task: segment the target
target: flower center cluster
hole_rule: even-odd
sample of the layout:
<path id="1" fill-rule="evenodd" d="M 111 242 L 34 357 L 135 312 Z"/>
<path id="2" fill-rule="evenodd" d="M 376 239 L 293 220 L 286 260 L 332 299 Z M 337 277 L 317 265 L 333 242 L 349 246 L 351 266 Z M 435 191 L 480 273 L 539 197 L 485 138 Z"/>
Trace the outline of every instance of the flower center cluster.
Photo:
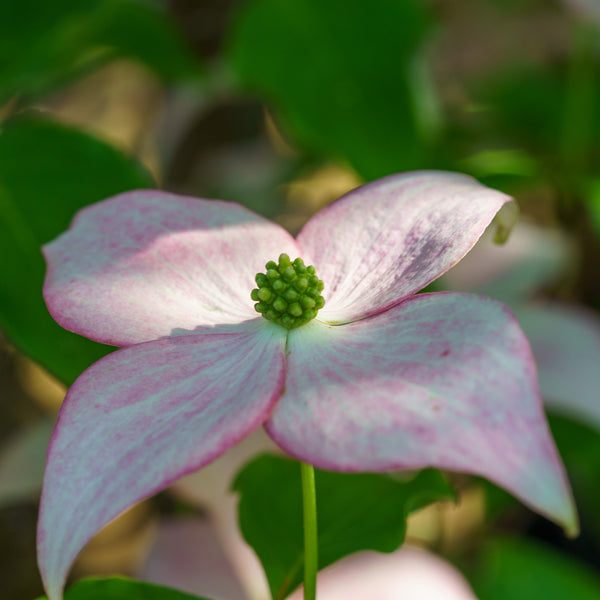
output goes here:
<path id="1" fill-rule="evenodd" d="M 270 260 L 266 265 L 266 273 L 258 273 L 255 278 L 258 288 L 251 291 L 251 298 L 256 302 L 255 310 L 268 320 L 272 321 L 288 329 L 292 329 L 304 324 L 315 318 L 318 310 L 324 306 L 324 300 L 320 293 L 324 286 L 323 282 L 317 278 L 315 268 L 311 266 L 305 266 L 301 258 L 297 258 L 292 262 L 287 254 L 280 254 L 278 264 Z"/>

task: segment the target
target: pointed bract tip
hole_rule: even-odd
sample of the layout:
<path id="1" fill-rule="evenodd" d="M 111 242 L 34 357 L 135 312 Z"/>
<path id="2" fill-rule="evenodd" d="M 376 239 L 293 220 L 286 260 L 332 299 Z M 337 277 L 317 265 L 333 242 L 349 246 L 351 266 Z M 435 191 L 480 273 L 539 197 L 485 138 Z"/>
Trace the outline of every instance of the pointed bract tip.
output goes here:
<path id="1" fill-rule="evenodd" d="M 574 539 L 578 537 L 580 533 L 580 525 L 578 516 L 575 510 L 569 521 L 563 524 L 563 530 L 567 538 Z"/>
<path id="2" fill-rule="evenodd" d="M 518 223 L 520 212 L 518 204 L 514 200 L 510 200 L 503 205 L 495 216 L 492 222 L 492 226 L 495 227 L 494 238 L 493 237 L 494 243 L 501 245 L 507 242 L 514 227 Z"/>

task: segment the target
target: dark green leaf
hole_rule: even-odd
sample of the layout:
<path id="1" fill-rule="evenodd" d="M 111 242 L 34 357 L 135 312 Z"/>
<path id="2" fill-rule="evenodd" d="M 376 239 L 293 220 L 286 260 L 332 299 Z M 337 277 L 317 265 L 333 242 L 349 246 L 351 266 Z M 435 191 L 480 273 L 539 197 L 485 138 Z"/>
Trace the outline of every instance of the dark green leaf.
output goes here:
<path id="1" fill-rule="evenodd" d="M 480 557 L 479 564 L 470 578 L 478 598 L 482 600 L 531 600 L 537 598 L 548 600 L 597 600 L 600 596 L 600 577 L 590 569 L 552 549 L 525 539 L 498 539 L 486 546 Z"/>
<path id="2" fill-rule="evenodd" d="M 64 382 L 70 384 L 80 372 L 110 349 L 66 331 L 57 325 L 47 312 L 41 293 L 45 267 L 40 247 L 58 235 L 68 227 L 75 212 L 84 206 L 120 192 L 135 188 L 154 187 L 152 179 L 139 164 L 106 144 L 81 132 L 32 115 L 7 124 L 0 136 L 0 325 L 12 342 Z"/>
<path id="3" fill-rule="evenodd" d="M 119 577 L 109 578 L 91 578 L 79 581 L 69 588 L 64 595 L 64 600 L 207 600 L 206 598 L 202 598 L 169 588 L 148 583 Z M 47 600 L 45 595 L 37 600 Z"/>
<path id="4" fill-rule="evenodd" d="M 485 148 L 503 150 L 505 159 L 512 152 L 512 158 L 520 156 L 531 161 L 531 165 L 497 161 L 495 166 L 498 174 L 504 168 L 507 175 L 527 177 L 543 165 L 546 177 L 553 181 L 567 179 L 569 186 L 578 185 L 581 172 L 596 173 L 599 149 L 597 142 L 600 132 L 600 80 L 595 53 L 595 42 L 593 37 L 589 48 L 585 49 L 578 63 L 567 68 L 563 65 L 528 65 L 510 66 L 474 83 L 469 93 L 478 109 L 462 116 L 467 129 L 461 133 L 455 132 L 459 137 L 467 131 L 471 147 L 481 149 L 481 140 L 485 139 Z"/>
<path id="5" fill-rule="evenodd" d="M 516 69 L 500 74 L 481 83 L 476 99 L 482 106 L 490 127 L 490 139 L 506 143 L 510 146 L 529 149 L 536 153 L 555 154 L 560 145 L 561 131 L 561 118 L 564 111 L 564 82 L 558 74 L 530 67 Z"/>
<path id="6" fill-rule="evenodd" d="M 368 179 L 421 166 L 424 152 L 419 126 L 422 106 L 416 102 L 425 95 L 415 92 L 419 81 L 416 52 L 428 29 L 428 22 L 420 1 L 381 0 L 372 4 L 361 0 L 254 0 L 244 5 L 231 39 L 231 55 L 234 68 L 243 83 L 272 102 L 297 141 L 316 153 L 347 161 Z"/>
<path id="7" fill-rule="evenodd" d="M 167 79 L 189 78 L 199 75 L 199 64 L 169 17 L 157 8 L 157 4 L 135 0 L 111 0 L 107 18 L 101 23 L 94 23 L 97 46 L 109 45 L 114 49 L 115 53 L 137 59 L 147 65 L 161 76 Z"/>
<path id="8" fill-rule="evenodd" d="M 563 416 L 551 413 L 547 416 L 551 430 L 560 454 L 565 465 L 569 481 L 572 487 L 582 527 L 582 535 L 594 536 L 595 541 L 600 541 L 600 524 L 597 517 L 598 498 L 600 498 L 600 480 L 598 476 L 600 469 L 600 433 L 597 429 Z M 485 493 L 487 518 L 492 522 L 508 511 L 523 510 L 522 505 L 507 492 L 488 481 L 480 480 Z"/>
<path id="9" fill-rule="evenodd" d="M 596 177 L 587 181 L 586 190 L 584 200 L 589 216 L 591 224 L 597 240 L 600 240 L 600 178 Z"/>
<path id="10" fill-rule="evenodd" d="M 549 415 L 549 422 L 555 440 L 566 467 L 567 472 L 575 497 L 582 524 L 582 532 L 594 534 L 596 540 L 600 542 L 600 523 L 598 519 L 598 500 L 600 496 L 600 479 L 598 475 L 600 471 L 600 432 L 595 428 L 560 415 Z"/>
<path id="11" fill-rule="evenodd" d="M 0 100 L 14 94 L 37 96 L 89 69 L 116 57 L 127 56 L 141 60 L 163 77 L 186 77 L 197 73 L 197 64 L 165 14 L 154 5 L 135 0 L 55 0 L 51 2 L 44 0 L 3 0 L 0 4 Z"/>
<path id="12" fill-rule="evenodd" d="M 403 541 L 406 529 L 406 518 L 409 512 L 436 500 L 455 497 L 452 489 L 440 473 L 434 470 L 425 470 L 409 481 L 400 481 L 388 475 L 335 473 L 316 470 L 319 556 L 319 568 L 323 568 L 345 556 L 360 550 L 394 551 Z M 273 597 L 281 600 L 301 583 L 303 571 L 302 501 L 299 463 L 286 458 L 264 455 L 249 463 L 237 476 L 233 488 L 240 492 L 239 519 L 244 537 L 255 550 L 265 569 Z"/>

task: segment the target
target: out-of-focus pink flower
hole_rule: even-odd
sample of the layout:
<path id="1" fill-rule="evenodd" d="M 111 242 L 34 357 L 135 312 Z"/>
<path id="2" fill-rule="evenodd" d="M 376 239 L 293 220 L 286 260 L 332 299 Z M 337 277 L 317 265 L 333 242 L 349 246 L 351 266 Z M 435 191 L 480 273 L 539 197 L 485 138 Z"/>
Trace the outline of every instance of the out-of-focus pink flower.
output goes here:
<path id="1" fill-rule="evenodd" d="M 186 592 L 217 600 L 246 600 L 248 596 L 241 584 L 230 560 L 209 520 L 188 517 L 161 521 L 158 526 L 155 542 L 150 550 L 140 574 L 142 579 L 154 583 L 168 586 Z M 252 576 L 260 579 L 261 573 L 259 564 L 253 564 Z M 263 589 L 267 591 L 266 585 Z"/>
<path id="2" fill-rule="evenodd" d="M 155 191 L 128 192 L 80 211 L 70 230 L 44 248 L 49 267 L 43 292 L 50 312 L 62 326 L 96 340 L 124 347 L 94 364 L 78 378 L 66 397 L 49 449 L 38 529 L 39 564 L 50 600 L 58 600 L 71 562 L 92 534 L 127 507 L 218 457 L 260 425 L 288 454 L 323 468 L 347 471 L 375 471 L 432 466 L 483 475 L 513 493 L 531 507 L 575 532 L 577 519 L 564 472 L 546 424 L 530 348 L 512 313 L 499 301 L 462 293 L 414 294 L 466 255 L 508 197 L 461 175 L 421 171 L 384 179 L 354 190 L 313 217 L 295 239 L 277 225 L 233 203 L 186 198 Z M 257 316 L 249 296 L 255 274 L 282 253 L 313 263 L 325 285 L 326 305 L 312 321 L 291 331 Z"/>
<path id="3" fill-rule="evenodd" d="M 457 570 L 444 560 L 424 550 L 408 546 L 404 546 L 392 554 L 380 554 L 372 552 L 361 552 L 346 558 L 320 572 L 317 583 L 317 591 L 319 599 L 326 600 L 424 600 L 477 600 L 465 579 Z M 303 590 L 299 588 L 288 600 L 301 600 Z"/>
<path id="4" fill-rule="evenodd" d="M 521 304 L 535 295 L 543 286 L 551 283 L 576 261 L 575 248 L 566 235 L 557 229 L 540 227 L 522 220 L 515 225 L 507 241 L 501 245 L 493 243 L 493 232 L 487 230 L 469 254 L 445 274 L 441 281 L 448 289 L 474 292 L 499 299 L 513 307 Z"/>
<path id="5" fill-rule="evenodd" d="M 169 489 L 183 500 L 202 507 L 209 517 L 211 531 L 210 536 L 216 536 L 228 559 L 233 566 L 237 578 L 241 583 L 251 599 L 267 598 L 269 594 L 268 584 L 260 563 L 254 551 L 245 541 L 238 526 L 238 497 L 231 490 L 231 485 L 238 471 L 257 454 L 264 452 L 280 452 L 279 448 L 266 433 L 263 428 L 259 428 L 210 464 L 203 468 L 179 479 Z M 159 540 L 154 551 L 164 553 Z M 219 600 L 227 600 L 220 596 L 214 595 Z M 202 528 L 208 528 L 209 524 L 204 524 Z M 145 573 L 151 573 L 151 569 L 146 569 Z M 206 592 L 206 597 L 212 597 Z"/>

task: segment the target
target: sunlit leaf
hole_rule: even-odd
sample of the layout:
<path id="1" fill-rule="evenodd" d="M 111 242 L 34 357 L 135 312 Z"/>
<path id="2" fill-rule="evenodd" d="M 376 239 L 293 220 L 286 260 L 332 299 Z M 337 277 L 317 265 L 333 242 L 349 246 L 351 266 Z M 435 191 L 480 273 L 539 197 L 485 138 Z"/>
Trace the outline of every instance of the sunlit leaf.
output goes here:
<path id="1" fill-rule="evenodd" d="M 64 330 L 49 316 L 42 297 L 42 288 L 45 266 L 40 247 L 66 229 L 76 211 L 86 205 L 125 190 L 155 186 L 150 176 L 139 164 L 101 141 L 83 133 L 35 116 L 29 116 L 7 124 L 0 135 L 0 326 L 13 343 L 65 383 L 70 384 L 80 372 L 110 349 Z"/>
<path id="2" fill-rule="evenodd" d="M 413 0 L 381 0 L 375 3 L 349 0 L 254 0 L 244 4 L 231 39 L 232 62 L 237 75 L 248 89 L 261 93 L 283 119 L 284 128 L 289 130 L 295 140 L 315 153 L 347 161 L 367 179 L 418 167 L 423 164 L 424 150 L 419 123 L 432 119 L 423 119 L 421 99 L 425 97 L 422 72 L 419 68 L 417 52 L 428 31 L 428 20 L 421 3 Z"/>
<path id="3" fill-rule="evenodd" d="M 406 530 L 406 517 L 412 511 L 436 500 L 454 497 L 452 489 L 440 473 L 434 470 L 425 470 L 409 481 L 400 481 L 388 475 L 335 473 L 316 470 L 319 558 L 320 569 L 351 553 L 369 549 L 389 553 L 402 544 Z M 257 554 L 265 569 L 273 597 L 277 599 L 286 597 L 302 582 L 303 566 L 302 501 L 299 463 L 288 459 L 270 455 L 263 455 L 246 466 L 237 476 L 232 488 L 240 493 L 239 516 L 242 533 Z"/>

